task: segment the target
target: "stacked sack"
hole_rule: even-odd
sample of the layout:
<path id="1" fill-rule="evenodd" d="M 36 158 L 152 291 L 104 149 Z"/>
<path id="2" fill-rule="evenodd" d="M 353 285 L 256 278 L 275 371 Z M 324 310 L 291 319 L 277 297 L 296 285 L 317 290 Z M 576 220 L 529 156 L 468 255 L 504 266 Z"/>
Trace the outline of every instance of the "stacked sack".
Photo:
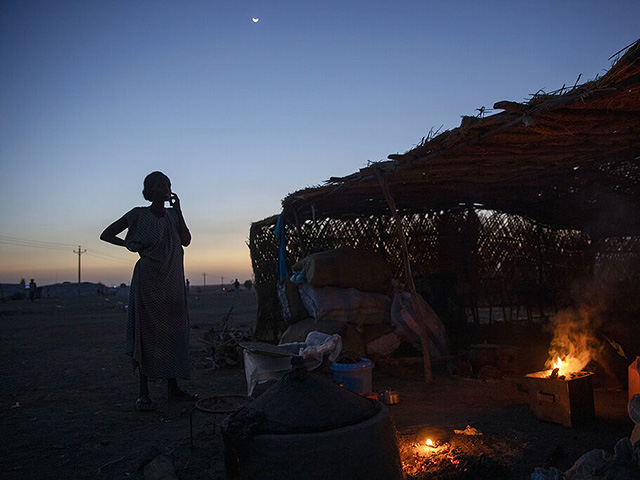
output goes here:
<path id="1" fill-rule="evenodd" d="M 380 254 L 373 251 L 342 248 L 310 255 L 294 265 L 292 278 L 279 286 L 279 295 L 284 320 L 288 326 L 281 338 L 281 344 L 302 341 L 310 331 L 318 331 L 329 334 L 339 334 L 343 341 L 343 349 L 368 358 L 374 359 L 391 356 L 404 340 L 420 348 L 419 338 L 407 323 L 406 292 L 400 292 L 392 286 L 392 271 Z M 441 321 L 430 316 L 429 324 L 437 324 L 435 339 L 446 344 L 446 335 Z M 436 356 L 441 354 L 443 348 L 436 350 Z"/>

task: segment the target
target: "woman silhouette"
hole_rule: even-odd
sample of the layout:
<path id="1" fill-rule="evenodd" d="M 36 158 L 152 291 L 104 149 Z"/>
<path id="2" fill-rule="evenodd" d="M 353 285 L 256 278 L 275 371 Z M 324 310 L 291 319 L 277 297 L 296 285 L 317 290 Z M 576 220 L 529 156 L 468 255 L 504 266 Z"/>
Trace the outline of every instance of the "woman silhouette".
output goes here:
<path id="1" fill-rule="evenodd" d="M 152 203 L 149 207 L 135 207 L 106 228 L 100 236 L 101 240 L 120 246 L 139 254 L 140 258 L 135 266 L 130 288 L 126 333 L 126 353 L 132 357 L 134 369 L 139 372 L 140 386 L 136 407 L 139 411 L 152 411 L 156 407 L 149 395 L 148 378 L 167 379 L 167 398 L 171 401 L 194 400 L 198 397 L 185 392 L 178 386 L 177 378 L 189 379 L 189 325 L 183 263 L 183 246 L 188 246 L 192 239 L 183 216 L 178 196 L 172 192 L 169 178 L 161 172 L 157 171 L 148 175 L 144 181 L 143 197 Z M 125 229 L 127 233 L 124 240 L 118 236 Z M 165 202 L 169 202 L 172 208 L 165 208 Z"/>

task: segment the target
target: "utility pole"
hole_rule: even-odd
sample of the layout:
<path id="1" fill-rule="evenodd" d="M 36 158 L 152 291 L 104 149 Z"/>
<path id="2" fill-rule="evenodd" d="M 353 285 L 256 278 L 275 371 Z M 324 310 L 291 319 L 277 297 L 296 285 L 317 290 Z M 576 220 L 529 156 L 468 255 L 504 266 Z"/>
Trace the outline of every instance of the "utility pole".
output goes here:
<path id="1" fill-rule="evenodd" d="M 207 291 L 206 290 L 206 279 L 207 273 L 203 273 L 203 279 L 204 283 L 203 288 L 203 292 Z"/>
<path id="2" fill-rule="evenodd" d="M 81 255 L 87 251 L 86 249 L 82 249 L 80 245 L 79 244 L 78 250 L 73 252 L 78 254 L 78 296 L 80 296 L 81 292 Z"/>

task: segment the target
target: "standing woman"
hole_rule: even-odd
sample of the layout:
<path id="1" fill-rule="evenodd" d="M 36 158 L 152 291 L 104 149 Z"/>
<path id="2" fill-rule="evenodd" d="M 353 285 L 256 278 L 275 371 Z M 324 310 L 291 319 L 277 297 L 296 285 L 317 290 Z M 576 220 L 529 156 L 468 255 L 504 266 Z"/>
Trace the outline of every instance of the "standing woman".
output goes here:
<path id="1" fill-rule="evenodd" d="M 191 243 L 191 235 L 183 217 L 178 196 L 171 192 L 170 178 L 157 170 L 144 179 L 143 197 L 152 203 L 149 207 L 135 207 L 106 228 L 100 236 L 101 240 L 120 246 L 139 254 L 140 258 L 135 266 L 131 282 L 126 330 L 126 353 L 132 357 L 134 370 L 138 370 L 140 379 L 140 389 L 136 407 L 139 411 L 149 411 L 156 408 L 149 394 L 148 379 L 167 379 L 167 396 L 169 401 L 194 400 L 198 397 L 185 392 L 178 386 L 177 378 L 190 379 L 189 354 L 189 325 L 183 263 L 183 247 Z M 125 240 L 117 235 L 127 229 Z M 165 202 L 169 202 L 171 208 L 165 208 Z"/>

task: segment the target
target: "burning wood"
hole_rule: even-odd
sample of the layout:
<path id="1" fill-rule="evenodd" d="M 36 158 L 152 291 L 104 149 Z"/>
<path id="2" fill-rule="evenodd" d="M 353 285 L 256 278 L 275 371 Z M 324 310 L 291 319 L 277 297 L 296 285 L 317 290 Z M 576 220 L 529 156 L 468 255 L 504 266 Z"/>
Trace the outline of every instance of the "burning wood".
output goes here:
<path id="1" fill-rule="evenodd" d="M 507 478 L 508 468 L 487 456 L 487 446 L 481 441 L 465 436 L 465 440 L 461 443 L 454 439 L 450 442 L 421 437 L 412 436 L 400 439 L 400 448 L 403 471 L 407 480 L 418 480 L 427 479 L 432 480 L 458 478 Z"/>
<path id="2" fill-rule="evenodd" d="M 453 449 L 449 443 L 439 443 L 427 438 L 419 442 L 405 440 L 401 444 L 401 453 L 404 473 L 410 478 L 422 478 L 422 476 L 430 475 L 445 468 L 458 465 L 461 462 L 458 456 L 460 452 Z"/>
<path id="3" fill-rule="evenodd" d="M 585 307 L 579 309 L 570 309 L 559 313 L 552 320 L 554 335 L 549 348 L 549 357 L 545 364 L 546 370 L 527 374 L 531 410 L 542 420 L 558 423 L 571 427 L 590 422 L 595 418 L 594 398 L 592 380 L 593 373 L 582 371 L 591 360 L 598 359 L 603 346 L 596 333 L 597 323 L 592 309 Z"/>
<path id="4" fill-rule="evenodd" d="M 551 370 L 536 372 L 530 375 L 542 378 L 546 376 L 551 379 L 565 380 L 569 380 L 583 376 L 591 372 L 579 371 L 573 371 L 569 372 L 566 367 L 563 367 L 563 361 L 558 357 Z"/>
<path id="5" fill-rule="evenodd" d="M 598 308 L 584 304 L 578 308 L 570 308 L 559 312 L 551 320 L 550 326 L 553 330 L 553 337 L 550 343 L 545 368 L 550 371 L 550 376 L 556 377 L 555 369 L 559 378 L 569 378 L 571 374 L 584 370 L 590 362 L 595 362 L 606 374 L 610 382 L 620 383 L 610 363 L 610 354 L 612 354 L 627 358 L 622 346 L 602 333 L 604 315 Z"/>

